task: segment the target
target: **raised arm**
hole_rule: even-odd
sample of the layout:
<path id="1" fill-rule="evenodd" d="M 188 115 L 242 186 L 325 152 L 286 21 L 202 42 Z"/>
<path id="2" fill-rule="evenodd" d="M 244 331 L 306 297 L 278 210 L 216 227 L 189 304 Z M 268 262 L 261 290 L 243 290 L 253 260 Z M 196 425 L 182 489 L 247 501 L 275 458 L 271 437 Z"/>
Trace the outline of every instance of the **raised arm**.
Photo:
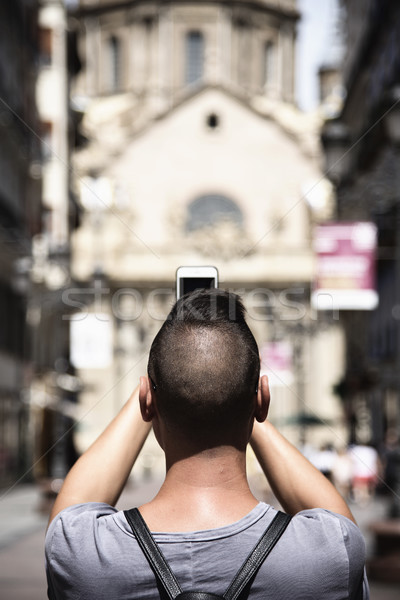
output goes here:
<path id="1" fill-rule="evenodd" d="M 77 461 L 68 474 L 53 507 L 49 523 L 62 510 L 72 505 L 88 502 L 103 502 L 113 505 L 117 502 L 134 464 L 151 428 L 151 423 L 145 423 L 141 416 L 139 404 L 139 386 L 147 386 L 147 378 L 141 377 L 140 384 L 118 414 L 99 437 Z"/>
<path id="2" fill-rule="evenodd" d="M 262 423 L 256 422 L 253 431 L 250 443 L 274 493 L 286 512 L 293 514 L 305 509 L 322 508 L 344 515 L 355 522 L 353 515 L 342 497 L 326 477 L 315 467 L 287 440 L 277 430 L 268 420 Z M 268 380 L 264 375 L 261 379 L 259 393 L 269 397 Z"/>

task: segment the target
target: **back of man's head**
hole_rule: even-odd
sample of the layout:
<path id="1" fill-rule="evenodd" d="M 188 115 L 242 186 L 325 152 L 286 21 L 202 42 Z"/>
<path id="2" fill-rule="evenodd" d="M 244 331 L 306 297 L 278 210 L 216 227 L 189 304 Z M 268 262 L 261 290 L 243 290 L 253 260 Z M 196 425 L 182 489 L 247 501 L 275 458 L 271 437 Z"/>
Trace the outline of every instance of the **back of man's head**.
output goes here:
<path id="1" fill-rule="evenodd" d="M 158 411 L 169 430 L 196 442 L 211 446 L 237 439 L 247 427 L 254 410 L 260 365 L 257 344 L 245 320 L 243 305 L 238 295 L 220 290 L 198 290 L 181 298 L 174 306 L 152 344 L 149 360 L 148 371 L 154 385 Z"/>

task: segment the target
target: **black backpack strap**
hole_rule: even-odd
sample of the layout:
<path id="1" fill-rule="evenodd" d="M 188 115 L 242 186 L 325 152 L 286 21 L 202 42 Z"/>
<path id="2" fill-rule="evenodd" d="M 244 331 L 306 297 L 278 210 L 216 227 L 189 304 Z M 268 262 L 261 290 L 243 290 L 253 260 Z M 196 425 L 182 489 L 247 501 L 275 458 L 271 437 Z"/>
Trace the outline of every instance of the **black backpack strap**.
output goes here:
<path id="1" fill-rule="evenodd" d="M 224 594 L 225 600 L 236 600 L 255 574 L 265 559 L 271 551 L 287 527 L 292 517 L 280 511 L 279 510 L 273 520 L 253 549 L 237 573 Z"/>
<path id="2" fill-rule="evenodd" d="M 146 524 L 137 508 L 129 510 L 123 512 L 140 546 L 156 575 L 159 579 L 168 595 L 168 597 L 172 600 L 182 591 L 180 586 L 177 580 L 160 549 L 153 538 Z"/>
<path id="3" fill-rule="evenodd" d="M 289 524 L 292 517 L 279 511 L 236 574 L 223 596 L 224 600 L 236 600 L 250 581 L 273 548 Z M 135 508 L 124 512 L 126 518 L 140 546 L 156 575 L 159 579 L 170 599 L 173 600 L 180 594 L 185 597 L 177 580 L 161 551 L 152 536 L 138 509 Z M 186 592 L 190 597 L 191 592 Z M 207 593 L 202 596 L 207 598 Z M 209 597 L 214 596 L 210 593 Z"/>

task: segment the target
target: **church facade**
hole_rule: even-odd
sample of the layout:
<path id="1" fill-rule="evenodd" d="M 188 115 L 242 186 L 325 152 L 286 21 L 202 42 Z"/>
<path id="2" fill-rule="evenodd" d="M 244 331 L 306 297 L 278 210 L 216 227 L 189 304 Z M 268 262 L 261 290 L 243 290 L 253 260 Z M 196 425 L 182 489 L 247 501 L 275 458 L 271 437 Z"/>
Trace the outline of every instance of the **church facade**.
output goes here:
<path id="1" fill-rule="evenodd" d="M 320 443 L 327 430 L 316 427 L 300 434 L 288 417 L 308 413 L 333 422 L 339 440 L 343 434 L 341 409 L 331 390 L 343 370 L 342 333 L 335 314 L 322 317 L 310 309 L 309 298 L 315 269 L 312 235 L 314 225 L 331 217 L 331 191 L 321 172 L 318 117 L 299 112 L 294 103 L 294 72 L 296 29 L 299 17 L 295 0 L 278 1 L 83 1 L 69 13 L 70 25 L 75 28 L 83 67 L 73 84 L 72 104 L 81 117 L 82 143 L 73 158 L 74 185 L 83 210 L 82 223 L 73 236 L 73 273 L 77 288 L 66 291 L 65 299 L 71 326 L 73 359 L 83 381 L 80 445 L 84 448 L 126 398 L 141 374 L 145 374 L 148 347 L 174 300 L 175 270 L 180 265 L 214 264 L 219 270 L 220 286 L 240 293 L 248 309 L 249 323 L 260 345 L 264 371 L 271 375 L 275 400 L 270 414 L 294 441 L 304 443 L 306 433 Z"/>

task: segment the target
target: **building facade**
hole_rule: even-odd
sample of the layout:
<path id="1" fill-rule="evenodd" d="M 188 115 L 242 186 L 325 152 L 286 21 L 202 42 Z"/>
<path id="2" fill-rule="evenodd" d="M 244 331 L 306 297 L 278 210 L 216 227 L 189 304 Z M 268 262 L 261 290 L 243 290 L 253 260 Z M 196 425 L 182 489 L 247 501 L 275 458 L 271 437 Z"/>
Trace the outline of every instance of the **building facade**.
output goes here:
<path id="1" fill-rule="evenodd" d="M 1 375 L 0 398 L 0 487 L 25 479 L 63 477 L 73 457 L 67 435 L 72 423 L 70 407 L 76 400 L 77 381 L 68 365 L 69 329 L 63 318 L 62 290 L 70 283 L 69 266 L 70 232 L 76 225 L 79 211 L 71 193 L 69 151 L 76 137 L 73 117 L 68 104 L 69 79 L 79 68 L 72 36 L 67 33 L 64 3 L 60 0 L 34 1 L 19 0 L 2 4 L 0 10 L 2 33 L 0 59 L 1 78 L 0 135 L 0 240 L 1 250 L 0 289 L 1 315 L 0 369 Z"/>
<path id="2" fill-rule="evenodd" d="M 319 120 L 299 112 L 294 105 L 294 53 L 298 13 L 295 1 L 225 2 L 84 2 L 70 11 L 70 25 L 77 33 L 80 56 L 84 67 L 74 82 L 71 102 L 82 112 L 81 135 L 87 141 L 73 156 L 74 185 L 83 208 L 82 223 L 73 236 L 73 275 L 77 285 L 64 298 L 74 315 L 71 319 L 73 361 L 86 385 L 80 402 L 82 425 L 78 443 L 83 449 L 119 408 L 146 369 L 148 347 L 173 302 L 176 268 L 181 265 L 215 264 L 219 270 L 221 287 L 241 292 L 264 359 L 263 370 L 271 374 L 277 400 L 271 412 L 276 420 L 285 425 L 287 417 L 312 412 L 335 423 L 336 431 L 343 431 L 340 405 L 330 389 L 342 370 L 341 329 L 333 315 L 322 325 L 310 309 L 309 296 L 314 274 L 312 227 L 330 216 L 331 199 L 329 184 L 317 186 L 322 177 L 319 144 Z M 297 426 L 290 431 L 299 442 Z M 331 352 L 335 360 L 324 360 Z"/>
<path id="3" fill-rule="evenodd" d="M 376 270 L 379 305 L 375 310 L 367 312 L 350 311 L 344 317 L 346 332 L 347 357 L 346 374 L 338 389 L 352 422 L 352 442 L 371 443 L 382 449 L 388 432 L 398 431 L 400 420 L 399 392 L 400 338 L 399 306 L 400 290 L 400 215 L 398 170 L 399 160 L 396 120 L 398 116 L 398 86 L 400 82 L 400 8 L 395 1 L 380 2 L 371 0 L 362 4 L 353 0 L 347 0 L 342 3 L 346 11 L 345 28 L 347 47 L 342 67 L 342 77 L 346 90 L 346 98 L 339 115 L 325 124 L 323 134 L 328 171 L 337 188 L 337 214 L 340 221 L 366 220 L 375 223 L 378 233 L 378 245 Z"/>
<path id="4" fill-rule="evenodd" d="M 76 457 L 72 440 L 72 427 L 79 383 L 69 362 L 69 327 L 64 318 L 63 290 L 70 285 L 70 235 L 79 222 L 79 211 L 71 187 L 70 150 L 77 144 L 76 128 L 77 116 L 69 105 L 69 88 L 71 79 L 80 67 L 74 43 L 74 37 L 68 31 L 65 4 L 62 0 L 44 0 L 40 2 L 37 23 L 39 50 L 38 65 L 35 95 L 40 128 L 42 195 L 41 218 L 41 229 L 34 239 L 33 258 L 30 274 L 31 283 L 29 312 L 32 316 L 32 358 L 34 367 L 30 399 L 32 427 L 35 434 L 33 475 L 46 486 L 48 481 L 63 478 Z"/>
<path id="5" fill-rule="evenodd" d="M 2 3 L 0 9 L 1 46 L 0 55 L 0 174 L 0 301 L 1 305 L 0 352 L 0 487 L 15 480 L 25 472 L 30 451 L 28 440 L 29 419 L 28 398 L 31 368 L 30 338 L 26 325 L 27 288 L 21 280 L 20 275 L 31 256 L 33 237 L 40 231 L 41 215 L 40 146 L 32 131 L 38 131 L 38 120 L 35 103 L 35 82 L 38 42 L 36 33 L 37 3 L 20 0 L 12 3 Z"/>

